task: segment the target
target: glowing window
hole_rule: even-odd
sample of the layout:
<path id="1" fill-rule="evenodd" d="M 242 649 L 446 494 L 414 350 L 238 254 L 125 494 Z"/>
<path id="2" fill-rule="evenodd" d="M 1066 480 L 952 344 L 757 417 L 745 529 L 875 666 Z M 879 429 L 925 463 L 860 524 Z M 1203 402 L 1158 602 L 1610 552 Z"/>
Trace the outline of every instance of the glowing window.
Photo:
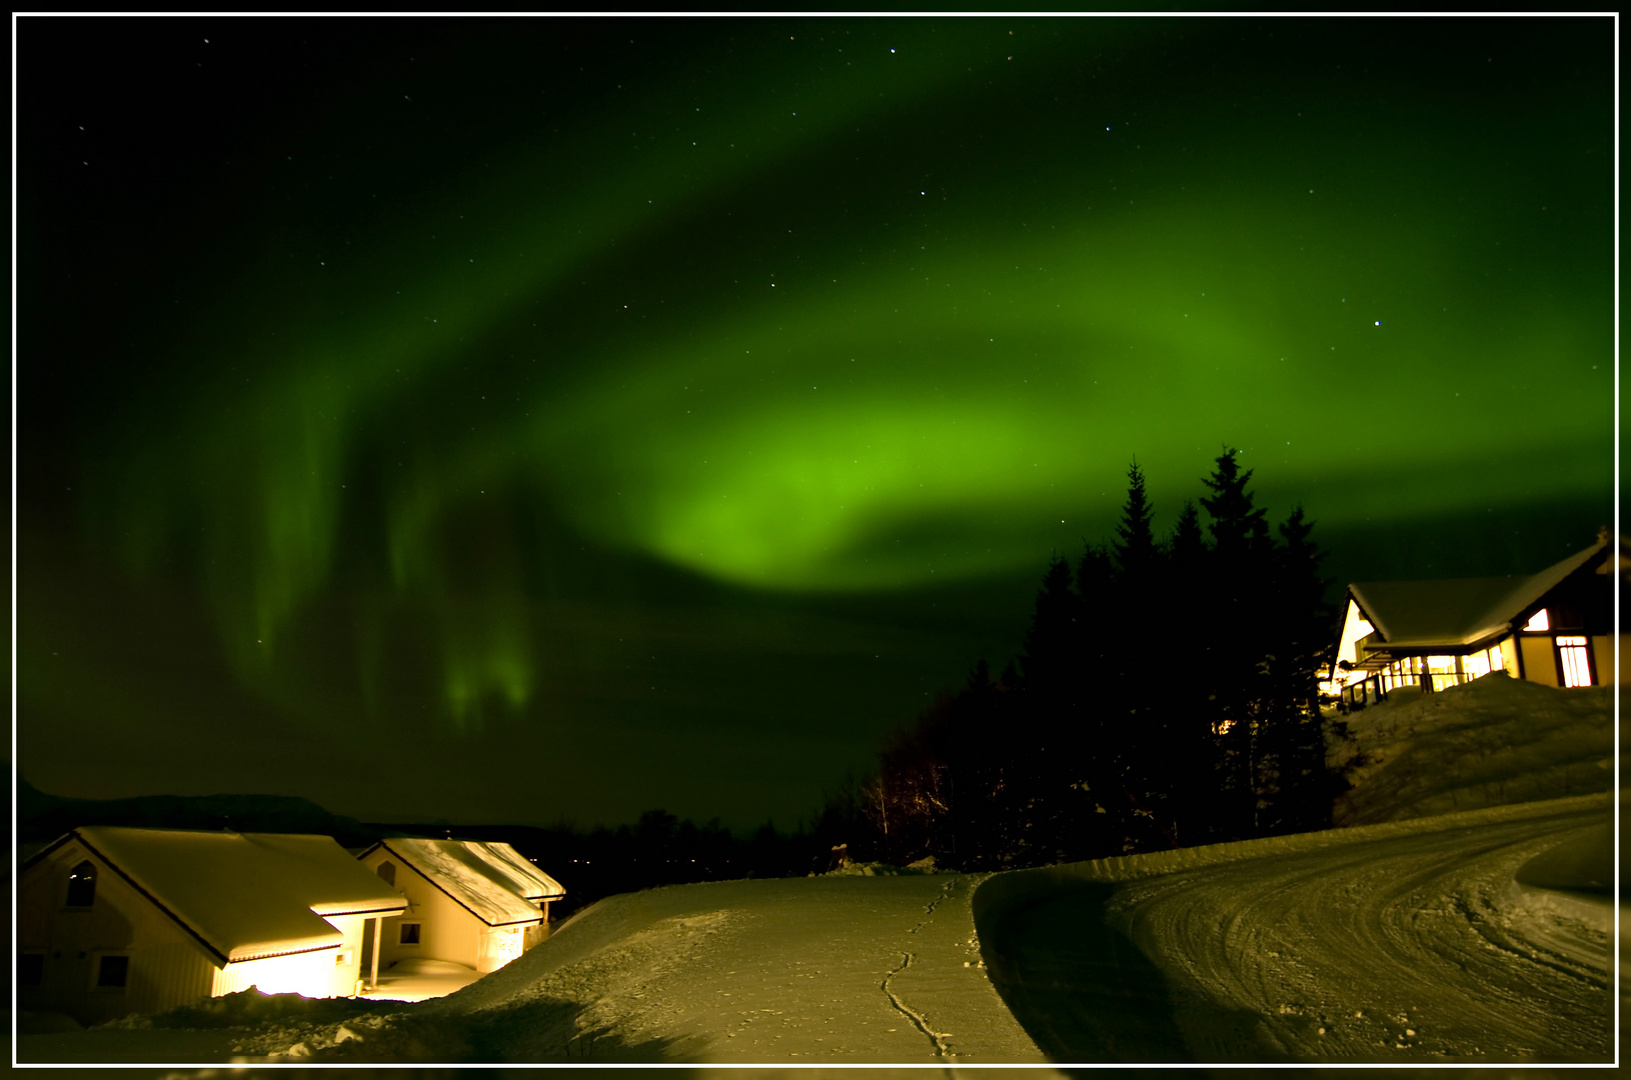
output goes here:
<path id="1" fill-rule="evenodd" d="M 1587 646 L 1587 638 L 1582 636 L 1559 636 L 1556 640 L 1566 687 L 1583 687 L 1592 685 Z"/>
<path id="2" fill-rule="evenodd" d="M 91 907 L 94 901 L 96 878 L 96 870 L 92 863 L 86 859 L 73 867 L 69 875 L 66 902 L 67 907 Z"/>
<path id="3" fill-rule="evenodd" d="M 1534 632 L 1544 632 L 1551 629 L 1548 609 L 1541 609 L 1533 616 L 1525 626 L 1523 630 Z"/>

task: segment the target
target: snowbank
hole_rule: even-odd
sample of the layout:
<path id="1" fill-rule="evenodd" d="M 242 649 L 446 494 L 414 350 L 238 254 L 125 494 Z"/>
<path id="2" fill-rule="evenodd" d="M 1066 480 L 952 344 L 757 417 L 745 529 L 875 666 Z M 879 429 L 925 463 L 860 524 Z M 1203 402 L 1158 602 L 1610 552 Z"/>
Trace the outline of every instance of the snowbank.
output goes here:
<path id="1" fill-rule="evenodd" d="M 1351 713 L 1346 718 L 1353 743 L 1330 748 L 1334 764 L 1358 753 L 1364 763 L 1349 776 L 1354 788 L 1336 801 L 1333 823 L 1343 826 L 1422 817 L 1469 809 L 1608 791 L 1613 783 L 1613 687 L 1561 690 L 1497 674 L 1427 696 L 1395 690 L 1387 702 Z"/>

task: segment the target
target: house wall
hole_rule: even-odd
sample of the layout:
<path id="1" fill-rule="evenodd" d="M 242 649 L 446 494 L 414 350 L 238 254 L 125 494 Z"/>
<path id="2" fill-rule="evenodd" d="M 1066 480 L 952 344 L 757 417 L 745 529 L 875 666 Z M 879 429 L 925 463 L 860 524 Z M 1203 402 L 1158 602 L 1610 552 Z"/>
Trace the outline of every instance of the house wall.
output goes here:
<path id="1" fill-rule="evenodd" d="M 1521 649 L 1524 678 L 1529 681 L 1553 687 L 1559 686 L 1556 668 L 1555 646 L 1551 637 L 1543 635 L 1524 635 L 1517 639 Z"/>
<path id="2" fill-rule="evenodd" d="M 476 967 L 479 972 L 486 973 L 496 970 L 523 954 L 526 947 L 526 934 L 530 927 L 523 925 L 486 928 L 482 934 L 481 946 Z"/>
<path id="3" fill-rule="evenodd" d="M 1502 666 L 1509 676 L 1516 678 L 1520 677 L 1516 640 L 1510 636 L 1501 640 L 1498 645 Z"/>
<path id="4" fill-rule="evenodd" d="M 372 921 L 372 915 L 351 915 L 347 916 L 325 916 L 325 920 L 342 933 L 345 939 L 336 956 L 332 968 L 333 996 L 351 996 L 356 992 L 358 980 L 367 978 L 367 968 L 370 958 L 363 955 L 364 924 Z M 388 934 L 395 918 L 387 918 L 382 922 Z"/>
<path id="5" fill-rule="evenodd" d="M 216 959 L 186 931 L 82 844 L 71 840 L 25 871 L 18 892 L 19 948 L 44 955 L 41 984 L 19 987 L 18 1004 L 23 1009 L 62 1012 L 87 1025 L 141 1012 L 160 1011 L 210 995 L 216 970 Z M 66 903 L 70 869 L 88 859 L 97 870 L 95 894 L 89 908 L 68 908 Z M 121 989 L 95 987 L 100 959 L 104 954 L 129 956 L 127 984 Z"/>
<path id="6" fill-rule="evenodd" d="M 216 996 L 242 991 L 254 987 L 265 994 L 296 993 L 311 997 L 332 996 L 335 979 L 334 972 L 338 949 L 325 948 L 309 952 L 230 963 L 217 971 L 211 992 Z"/>
<path id="7" fill-rule="evenodd" d="M 487 925 L 431 883 L 408 863 L 383 847 L 363 856 L 362 863 L 376 873 L 382 863 L 391 862 L 396 866 L 395 883 L 398 892 L 408 900 L 409 909 L 398 918 L 384 920 L 380 952 L 380 969 L 382 973 L 400 960 L 416 958 L 448 961 L 477 969 L 483 948 L 482 933 Z M 420 924 L 420 940 L 417 945 L 401 944 L 400 926 L 409 923 Z"/>
<path id="8" fill-rule="evenodd" d="M 1595 674 L 1600 685 L 1625 684 L 1628 680 L 1625 671 L 1615 672 L 1615 636 L 1601 635 L 1591 638 Z M 1626 635 L 1619 635 L 1623 650 Z"/>

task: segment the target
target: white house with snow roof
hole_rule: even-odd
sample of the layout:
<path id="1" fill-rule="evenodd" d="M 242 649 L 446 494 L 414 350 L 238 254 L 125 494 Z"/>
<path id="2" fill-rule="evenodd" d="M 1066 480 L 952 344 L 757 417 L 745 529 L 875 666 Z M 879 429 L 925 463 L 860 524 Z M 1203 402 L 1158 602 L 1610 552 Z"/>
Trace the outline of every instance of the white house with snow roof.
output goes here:
<path id="1" fill-rule="evenodd" d="M 1628 565 L 1626 540 L 1612 545 L 1605 529 L 1597 543 L 1531 576 L 1355 583 L 1348 587 L 1337 653 L 1330 672 L 1330 688 L 1348 709 L 1383 700 L 1390 691 L 1404 686 L 1432 693 L 1495 672 L 1559 688 L 1601 685 L 1615 681 L 1615 588 L 1623 589 Z"/>
<path id="2" fill-rule="evenodd" d="M 63 1012 L 87 1024 L 256 987 L 267 993 L 295 992 L 314 997 L 354 995 L 367 972 L 362 963 L 363 928 L 400 915 L 408 906 L 400 894 L 363 868 L 329 836 L 195 831 L 115 827 L 81 827 L 60 838 L 25 862 L 18 890 L 19 977 L 18 1004 L 23 1009 Z"/>
<path id="3" fill-rule="evenodd" d="M 381 970 L 406 959 L 440 960 L 461 964 L 483 973 L 494 971 L 547 937 L 549 903 L 566 895 L 561 885 L 506 843 L 390 837 L 359 854 L 360 863 L 396 889 L 408 904 L 403 918 L 385 928 L 379 950 Z"/>

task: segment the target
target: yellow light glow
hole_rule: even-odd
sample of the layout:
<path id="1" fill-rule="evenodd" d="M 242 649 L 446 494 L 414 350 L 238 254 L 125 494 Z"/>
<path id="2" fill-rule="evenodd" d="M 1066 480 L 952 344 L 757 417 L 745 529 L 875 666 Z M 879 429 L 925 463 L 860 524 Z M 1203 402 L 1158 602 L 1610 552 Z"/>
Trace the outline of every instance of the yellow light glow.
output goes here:
<path id="1" fill-rule="evenodd" d="M 1534 615 L 1524 627 L 1525 631 L 1538 632 L 1543 632 L 1551 630 L 1548 609 L 1541 609 Z"/>
<path id="2" fill-rule="evenodd" d="M 1561 636 L 1556 638 L 1563 669 L 1565 687 L 1583 687 L 1592 685 L 1589 662 L 1586 649 L 1587 639 L 1582 636 Z"/>

